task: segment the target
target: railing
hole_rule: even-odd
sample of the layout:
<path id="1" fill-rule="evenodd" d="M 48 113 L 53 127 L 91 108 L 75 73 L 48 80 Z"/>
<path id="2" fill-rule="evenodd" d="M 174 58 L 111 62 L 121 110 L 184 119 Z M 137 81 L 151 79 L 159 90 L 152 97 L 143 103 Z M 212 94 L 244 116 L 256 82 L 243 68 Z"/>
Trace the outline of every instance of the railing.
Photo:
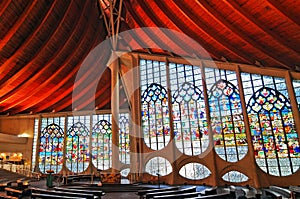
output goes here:
<path id="1" fill-rule="evenodd" d="M 27 177 L 35 178 L 39 180 L 41 176 L 41 174 L 36 172 L 32 172 L 30 169 L 30 165 L 26 165 L 14 164 L 9 162 L 5 162 L 3 161 L 1 162 L 0 163 L 0 168 L 3 169 L 16 173 L 23 175 Z"/>

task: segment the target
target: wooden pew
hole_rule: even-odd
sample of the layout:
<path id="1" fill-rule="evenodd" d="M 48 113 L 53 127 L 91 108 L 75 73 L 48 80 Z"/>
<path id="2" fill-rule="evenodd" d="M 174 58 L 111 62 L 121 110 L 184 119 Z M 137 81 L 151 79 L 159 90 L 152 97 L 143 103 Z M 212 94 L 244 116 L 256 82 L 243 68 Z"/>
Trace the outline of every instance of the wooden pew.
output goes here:
<path id="1" fill-rule="evenodd" d="M 293 195 L 293 199 L 300 199 L 300 187 L 295 186 L 291 186 L 290 185 L 289 190 L 291 190 Z"/>
<path id="2" fill-rule="evenodd" d="M 0 199 L 18 199 L 18 197 L 10 196 L 5 195 L 7 194 L 1 193 L 0 193 Z"/>
<path id="3" fill-rule="evenodd" d="M 291 193 L 293 192 L 288 189 L 276 186 L 269 186 L 269 190 L 270 189 L 279 193 L 284 197 L 287 198 L 292 198 L 293 194 Z"/>
<path id="4" fill-rule="evenodd" d="M 54 187 L 54 190 L 59 191 L 65 192 L 69 192 L 81 194 L 93 194 L 93 195 L 98 197 L 99 198 L 100 198 L 106 194 L 104 192 L 100 190 L 95 190 L 83 189 L 77 188 L 79 189 L 71 189 L 64 187 Z"/>
<path id="5" fill-rule="evenodd" d="M 140 198 L 142 198 L 148 193 L 158 192 L 165 191 L 170 191 L 177 190 L 181 187 L 177 186 L 173 186 L 175 187 L 168 187 L 155 189 L 139 190 L 138 190 L 136 194 L 140 196 Z"/>
<path id="6" fill-rule="evenodd" d="M 7 187 L 11 187 L 11 186 L 14 181 L 10 180 L 5 180 L 7 181 L 2 181 L 0 184 L 0 191 L 5 191 L 3 190 Z"/>
<path id="7" fill-rule="evenodd" d="M 194 186 L 192 187 L 190 187 L 182 189 L 171 191 L 164 191 L 149 193 L 145 194 L 145 198 L 148 199 L 153 198 L 155 196 L 169 195 L 180 194 L 187 193 L 196 192 L 196 187 Z"/>
<path id="8" fill-rule="evenodd" d="M 78 198 L 79 197 L 78 195 L 80 194 L 73 192 L 65 192 L 61 191 L 49 190 L 37 188 L 30 188 L 32 198 L 33 196 L 37 197 L 37 194 L 52 195 L 61 196 L 74 197 Z M 90 199 L 94 199 L 95 197 L 94 195 L 90 193 L 88 195 L 87 193 L 80 196 L 82 198 Z"/>
<path id="9" fill-rule="evenodd" d="M 48 194 L 44 193 L 32 193 L 31 196 L 32 199 L 38 198 L 38 199 L 42 198 L 49 199 L 85 199 L 84 197 L 80 197 L 76 196 L 78 197 L 74 196 L 75 197 L 71 196 L 57 195 Z"/>
<path id="10" fill-rule="evenodd" d="M 270 196 L 274 199 L 282 199 L 282 195 L 279 193 L 273 190 L 269 189 L 263 189 L 264 194 L 268 196 Z"/>
<path id="11" fill-rule="evenodd" d="M 189 198 L 198 197 L 200 194 L 200 192 L 192 192 L 190 193 L 184 193 L 178 194 L 164 195 L 154 196 L 153 199 L 178 199 Z"/>
<path id="12" fill-rule="evenodd" d="M 25 194 L 23 193 L 26 193 L 22 190 L 15 189 L 10 187 L 6 187 L 5 189 L 6 195 L 11 196 L 13 196 L 19 198 L 23 197 Z"/>
<path id="13" fill-rule="evenodd" d="M 213 187 L 207 188 L 201 192 L 201 195 L 212 195 L 217 194 L 217 186 L 215 186 Z"/>
<path id="14" fill-rule="evenodd" d="M 220 193 L 218 194 L 209 195 L 205 196 L 202 196 L 191 198 L 188 199 L 231 199 L 233 198 L 231 194 L 229 193 Z"/>

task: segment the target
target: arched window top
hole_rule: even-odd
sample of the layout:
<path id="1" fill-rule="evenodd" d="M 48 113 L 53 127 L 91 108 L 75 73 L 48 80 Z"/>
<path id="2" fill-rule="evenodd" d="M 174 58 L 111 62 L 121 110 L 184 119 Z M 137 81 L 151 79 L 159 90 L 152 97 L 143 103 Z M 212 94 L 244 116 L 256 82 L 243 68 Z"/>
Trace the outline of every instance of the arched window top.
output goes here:
<path id="1" fill-rule="evenodd" d="M 226 173 L 222 176 L 222 178 L 224 181 L 237 183 L 244 182 L 248 181 L 249 178 L 244 174 L 238 171 L 230 171 Z"/>
<path id="2" fill-rule="evenodd" d="M 248 103 L 248 112 L 254 112 L 256 113 L 262 111 L 270 111 L 273 109 L 279 110 L 283 110 L 287 108 L 290 109 L 290 103 L 289 101 L 284 95 L 277 91 L 271 88 L 265 87 L 263 87 L 256 91 Z"/>
<path id="3" fill-rule="evenodd" d="M 199 163 L 193 162 L 186 164 L 180 169 L 179 174 L 184 177 L 188 179 L 194 180 L 198 180 L 206 178 L 211 175 L 211 171 L 205 166 Z"/>
<path id="4" fill-rule="evenodd" d="M 157 100 L 164 101 L 167 99 L 167 92 L 165 88 L 159 84 L 155 83 L 151 83 L 144 92 L 142 96 L 142 101 L 145 102 L 149 103 L 151 101 L 156 102 Z"/>
<path id="5" fill-rule="evenodd" d="M 111 127 L 111 123 L 106 120 L 102 120 L 98 121 L 94 126 L 93 129 L 93 133 L 110 134 L 112 133 Z"/>
<path id="6" fill-rule="evenodd" d="M 73 136 L 71 137 L 78 136 L 83 136 L 85 137 L 89 135 L 89 131 L 87 127 L 82 123 L 80 122 L 76 122 L 78 123 L 72 124 L 74 125 L 70 127 L 68 131 L 68 136 Z"/>
<path id="7" fill-rule="evenodd" d="M 202 91 L 196 86 L 188 82 L 184 82 L 181 86 L 173 95 L 173 100 L 178 103 L 184 102 L 182 101 L 188 102 L 192 100 L 196 101 L 201 99 L 201 100 L 205 99 L 203 97 Z"/>
<path id="8" fill-rule="evenodd" d="M 225 96 L 230 97 L 234 95 L 238 95 L 238 90 L 235 85 L 228 81 L 223 79 L 219 79 L 211 88 L 209 94 L 209 98 L 216 97 L 214 98 L 219 98 L 223 96 Z"/>
<path id="9" fill-rule="evenodd" d="M 47 138 L 51 137 L 52 138 L 58 138 L 63 137 L 64 133 L 61 127 L 56 124 L 53 123 L 44 128 L 42 132 L 41 133 L 41 137 Z"/>

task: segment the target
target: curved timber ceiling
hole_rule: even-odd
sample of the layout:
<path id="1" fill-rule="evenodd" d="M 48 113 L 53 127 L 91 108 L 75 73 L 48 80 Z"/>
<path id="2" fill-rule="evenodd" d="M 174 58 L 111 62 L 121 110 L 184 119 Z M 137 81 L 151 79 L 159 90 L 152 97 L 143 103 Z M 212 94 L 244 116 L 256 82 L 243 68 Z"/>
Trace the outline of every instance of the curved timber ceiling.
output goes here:
<path id="1" fill-rule="evenodd" d="M 6 0 L 0 2 L 0 114 L 36 113 L 49 112 L 71 111 L 75 108 L 80 110 L 103 109 L 110 109 L 111 82 L 110 71 L 105 64 L 100 64 L 95 60 L 79 79 L 77 73 L 91 50 L 107 38 L 107 32 L 103 17 L 98 6 L 107 0 L 53 0 L 28 0 L 24 1 Z M 209 54 L 204 53 L 191 44 L 184 38 L 168 34 L 163 31 L 159 33 L 142 29 L 129 39 L 121 38 L 118 47 L 120 51 L 140 47 L 137 51 L 155 54 L 155 53 L 176 56 L 171 52 L 160 49 L 179 49 L 181 56 L 202 58 L 206 59 L 210 57 L 216 60 L 259 65 L 265 67 L 280 68 L 299 72 L 300 60 L 300 1 L 296 0 L 172 0 L 168 1 L 156 0 L 139 1 L 135 0 L 124 0 L 121 15 L 120 32 L 137 28 L 150 27 L 166 28 L 183 33 L 194 40 L 204 48 Z M 103 50 L 97 59 L 109 60 L 110 51 Z M 127 106 L 123 99 L 125 94 L 122 88 L 121 93 L 121 106 Z M 151 49 L 143 49 L 143 46 L 151 44 L 159 47 Z M 74 87 L 82 88 L 74 95 Z M 108 8 L 104 14 L 110 15 Z M 95 87 L 96 91 L 91 92 Z"/>

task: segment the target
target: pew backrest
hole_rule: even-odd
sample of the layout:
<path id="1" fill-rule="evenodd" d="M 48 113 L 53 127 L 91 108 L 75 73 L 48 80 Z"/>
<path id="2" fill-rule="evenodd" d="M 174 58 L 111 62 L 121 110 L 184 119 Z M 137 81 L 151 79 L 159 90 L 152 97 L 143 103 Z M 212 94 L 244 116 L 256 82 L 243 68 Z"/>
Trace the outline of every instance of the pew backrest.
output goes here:
<path id="1" fill-rule="evenodd" d="M 150 193 L 145 194 L 145 198 L 147 199 L 155 197 L 153 196 L 169 195 L 179 194 L 186 193 L 196 192 L 196 187 L 194 186 L 192 187 L 190 187 L 177 190 L 167 191 L 156 192 Z"/>

